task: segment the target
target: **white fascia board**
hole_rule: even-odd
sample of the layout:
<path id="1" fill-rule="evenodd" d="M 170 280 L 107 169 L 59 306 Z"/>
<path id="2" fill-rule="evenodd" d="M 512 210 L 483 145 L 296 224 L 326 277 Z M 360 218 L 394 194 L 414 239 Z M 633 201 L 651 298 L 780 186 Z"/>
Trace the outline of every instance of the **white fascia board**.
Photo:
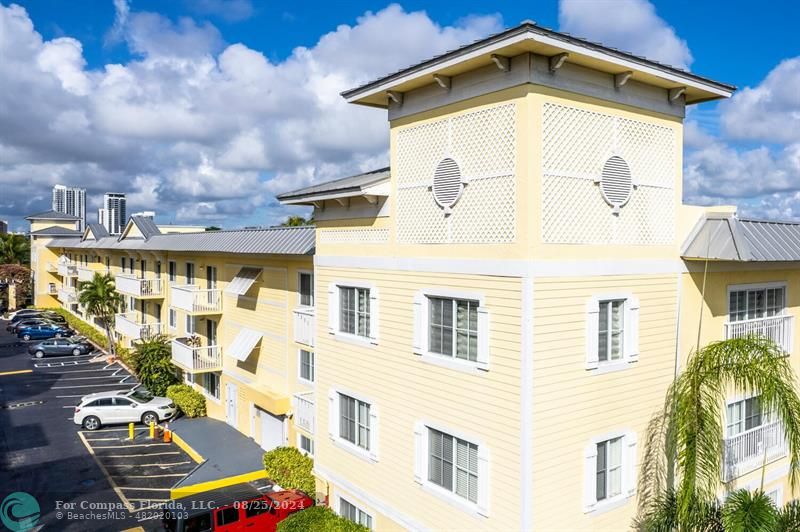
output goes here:
<path id="1" fill-rule="evenodd" d="M 374 186 L 364 189 L 354 190 L 335 193 L 323 193 L 311 196 L 306 196 L 298 198 L 292 198 L 279 201 L 284 205 L 301 204 L 305 204 L 320 201 L 365 196 L 365 195 L 384 196 L 389 196 L 389 190 Z"/>

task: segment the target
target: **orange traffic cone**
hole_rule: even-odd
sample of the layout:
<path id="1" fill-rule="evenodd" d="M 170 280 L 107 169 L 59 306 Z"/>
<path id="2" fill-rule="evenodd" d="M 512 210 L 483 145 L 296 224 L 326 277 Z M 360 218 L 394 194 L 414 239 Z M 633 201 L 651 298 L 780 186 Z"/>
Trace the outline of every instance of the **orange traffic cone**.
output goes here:
<path id="1" fill-rule="evenodd" d="M 168 422 L 164 427 L 163 432 L 163 442 L 166 443 L 171 443 L 172 440 L 171 431 L 168 426 Z"/>

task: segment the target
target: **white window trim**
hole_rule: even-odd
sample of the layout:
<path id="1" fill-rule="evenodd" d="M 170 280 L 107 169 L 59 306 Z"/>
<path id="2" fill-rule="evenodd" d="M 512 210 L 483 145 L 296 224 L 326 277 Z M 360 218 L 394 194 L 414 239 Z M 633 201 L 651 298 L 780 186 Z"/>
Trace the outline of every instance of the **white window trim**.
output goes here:
<path id="1" fill-rule="evenodd" d="M 360 280 L 338 280 L 328 284 L 328 321 L 329 333 L 338 339 L 363 346 L 378 345 L 379 341 L 379 291 L 376 285 L 372 282 Z M 340 331 L 340 319 L 339 296 L 340 288 L 361 288 L 370 290 L 370 335 L 366 337 Z"/>
<path id="2" fill-rule="evenodd" d="M 313 270 L 299 269 L 297 272 L 297 305 L 301 308 L 314 308 L 316 304 L 315 278 Z M 302 294 L 301 293 L 301 275 L 306 274 L 311 276 L 312 301 L 312 305 L 308 306 L 301 303 Z"/>
<path id="3" fill-rule="evenodd" d="M 328 395 L 328 428 L 329 436 L 335 445 L 352 454 L 370 462 L 379 462 L 379 432 L 380 426 L 379 409 L 374 400 L 361 394 L 345 388 L 335 386 L 330 389 Z M 370 405 L 370 432 L 369 451 L 351 442 L 340 437 L 340 394 L 345 395 Z"/>
<path id="4" fill-rule="evenodd" d="M 177 283 L 178 277 L 178 265 L 177 261 L 169 260 L 167 264 L 167 277 L 168 283 L 172 284 Z M 173 274 L 171 279 L 170 271 L 170 265 L 174 265 L 174 276 Z"/>
<path id="5" fill-rule="evenodd" d="M 583 506 L 584 513 L 600 514 L 623 505 L 636 494 L 638 465 L 638 450 L 636 433 L 630 430 L 619 430 L 592 437 L 584 449 L 584 483 Z M 622 437 L 622 489 L 619 495 L 600 501 L 596 501 L 596 472 L 597 444 L 604 441 L 616 439 Z"/>
<path id="6" fill-rule="evenodd" d="M 298 451 L 305 455 L 309 456 L 313 458 L 314 454 L 314 448 L 315 446 L 314 437 L 304 432 L 298 431 L 296 429 L 296 447 Z M 301 447 L 301 437 L 305 437 L 311 442 L 312 452 L 308 452 Z"/>
<path id="7" fill-rule="evenodd" d="M 197 285 L 198 274 L 197 267 L 195 261 L 184 261 L 184 270 L 183 275 L 186 281 L 186 286 L 193 286 Z M 187 267 L 188 263 L 192 265 L 193 279 L 191 283 L 190 283 L 188 278 L 186 274 L 187 274 Z"/>
<path id="8" fill-rule="evenodd" d="M 415 456 L 414 476 L 417 483 L 426 491 L 436 496 L 456 508 L 474 515 L 489 517 L 489 505 L 491 490 L 491 464 L 489 448 L 484 439 L 476 436 L 433 421 L 423 419 L 416 422 L 414 426 Z M 427 429 L 433 429 L 448 435 L 468 442 L 478 446 L 478 501 L 474 503 L 467 499 L 428 480 L 429 435 Z"/>
<path id="9" fill-rule="evenodd" d="M 222 382 L 221 373 L 217 375 L 218 379 L 218 388 L 220 397 L 216 397 L 212 394 L 208 392 L 202 381 L 205 377 L 201 377 L 207 373 L 201 373 L 200 383 L 196 378 L 193 382 L 196 386 L 200 388 L 201 393 L 208 399 L 218 405 L 222 403 L 222 389 L 223 387 Z M 219 373 L 217 372 L 209 372 L 212 373 Z"/>
<path id="10" fill-rule="evenodd" d="M 784 292 L 784 306 L 782 315 L 788 315 L 788 302 L 789 296 L 788 283 L 785 281 L 773 281 L 771 282 L 745 284 L 735 284 L 727 286 L 727 294 L 726 307 L 727 311 L 726 316 L 726 320 L 730 320 L 730 314 L 731 310 L 730 305 L 730 297 L 732 292 L 767 289 L 782 288 Z"/>
<path id="11" fill-rule="evenodd" d="M 298 382 L 308 386 L 314 387 L 316 379 L 316 355 L 314 350 L 310 349 L 298 348 L 297 353 L 297 376 Z M 314 360 L 314 361 L 312 366 L 315 380 L 311 381 L 306 379 L 302 376 L 302 351 L 310 352 Z"/>
<path id="12" fill-rule="evenodd" d="M 341 494 L 338 488 L 334 496 L 335 514 L 347 519 L 341 515 L 341 499 L 343 499 L 350 504 L 354 506 L 363 513 L 370 517 L 372 525 L 371 530 L 375 529 L 376 522 L 374 513 L 364 509 L 366 506 L 359 498 L 351 496 L 349 492 L 345 492 L 344 495 Z"/>
<path id="13" fill-rule="evenodd" d="M 490 356 L 490 312 L 486 305 L 486 299 L 483 293 L 434 288 L 425 288 L 417 292 L 414 297 L 414 327 L 413 350 L 414 354 L 419 355 L 424 362 L 470 373 L 480 373 L 489 370 Z M 478 305 L 478 360 L 473 362 L 430 352 L 429 347 L 429 303 L 428 299 L 433 297 L 477 301 Z"/>
<path id="14" fill-rule="evenodd" d="M 168 307 L 168 325 L 170 330 L 176 330 L 178 323 L 178 315 L 177 310 L 172 307 Z M 174 316 L 174 323 L 172 319 L 173 314 Z"/>
<path id="15" fill-rule="evenodd" d="M 640 320 L 640 301 L 632 292 L 616 292 L 614 293 L 604 293 L 592 295 L 587 301 L 585 310 L 586 334 L 585 368 L 595 374 L 602 374 L 626 369 L 639 360 L 640 348 L 639 342 Z M 598 361 L 599 309 L 600 301 L 624 300 L 623 311 L 623 335 L 624 333 L 623 356 L 620 360 Z"/>

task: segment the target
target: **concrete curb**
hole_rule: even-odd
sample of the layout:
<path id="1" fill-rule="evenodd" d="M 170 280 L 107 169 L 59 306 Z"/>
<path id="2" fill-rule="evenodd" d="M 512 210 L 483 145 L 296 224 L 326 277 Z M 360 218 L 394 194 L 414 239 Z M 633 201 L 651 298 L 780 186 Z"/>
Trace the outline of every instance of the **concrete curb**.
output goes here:
<path id="1" fill-rule="evenodd" d="M 250 481 L 267 478 L 266 470 L 261 470 L 206 482 L 171 489 L 170 494 L 170 498 L 174 500 L 204 492 Z"/>

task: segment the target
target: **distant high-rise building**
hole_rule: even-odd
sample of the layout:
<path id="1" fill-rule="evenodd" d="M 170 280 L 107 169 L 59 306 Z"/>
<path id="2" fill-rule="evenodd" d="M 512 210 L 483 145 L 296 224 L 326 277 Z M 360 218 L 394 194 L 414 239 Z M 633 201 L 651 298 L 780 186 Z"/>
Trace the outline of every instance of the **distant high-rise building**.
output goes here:
<path id="1" fill-rule="evenodd" d="M 124 193 L 107 193 L 104 195 L 103 206 L 98 213 L 99 223 L 105 226 L 110 234 L 120 234 L 127 221 L 126 210 L 126 197 Z"/>
<path id="2" fill-rule="evenodd" d="M 86 190 L 81 188 L 69 187 L 57 184 L 53 187 L 52 194 L 52 210 L 74 216 L 79 218 L 79 229 L 83 230 L 86 224 L 85 201 Z"/>
<path id="3" fill-rule="evenodd" d="M 3 235 L 8 233 L 8 222 L 4 220 L 0 220 L 0 235 Z"/>
<path id="4" fill-rule="evenodd" d="M 155 218 L 155 211 L 142 211 L 135 213 L 131 214 L 131 217 L 136 216 L 153 219 Z"/>

